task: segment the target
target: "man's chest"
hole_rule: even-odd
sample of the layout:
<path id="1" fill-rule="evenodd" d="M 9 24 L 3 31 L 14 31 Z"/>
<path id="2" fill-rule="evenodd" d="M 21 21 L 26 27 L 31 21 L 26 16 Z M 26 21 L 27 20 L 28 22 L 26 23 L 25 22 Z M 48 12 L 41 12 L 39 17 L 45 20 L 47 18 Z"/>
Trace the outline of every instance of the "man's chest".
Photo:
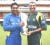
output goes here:
<path id="1" fill-rule="evenodd" d="M 21 19 L 18 17 L 13 18 L 15 17 L 11 18 L 10 19 L 10 24 L 13 25 L 20 23 Z"/>
<path id="2" fill-rule="evenodd" d="M 33 23 L 36 22 L 36 15 L 32 16 L 28 16 L 28 21 L 29 23 Z"/>

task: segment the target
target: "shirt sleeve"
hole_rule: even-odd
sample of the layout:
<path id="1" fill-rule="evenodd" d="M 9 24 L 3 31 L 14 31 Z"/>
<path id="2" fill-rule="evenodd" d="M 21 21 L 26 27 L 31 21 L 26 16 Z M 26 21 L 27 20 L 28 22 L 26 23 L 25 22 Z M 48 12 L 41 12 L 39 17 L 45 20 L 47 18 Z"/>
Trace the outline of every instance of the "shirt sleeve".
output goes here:
<path id="1" fill-rule="evenodd" d="M 47 30 L 47 25 L 46 20 L 43 14 L 41 14 L 41 16 L 39 18 L 40 26 L 43 30 Z"/>
<path id="2" fill-rule="evenodd" d="M 6 31 L 13 31 L 19 28 L 21 28 L 19 24 L 11 25 L 10 26 L 10 21 L 9 16 L 5 16 L 4 18 L 3 25 L 3 29 Z"/>

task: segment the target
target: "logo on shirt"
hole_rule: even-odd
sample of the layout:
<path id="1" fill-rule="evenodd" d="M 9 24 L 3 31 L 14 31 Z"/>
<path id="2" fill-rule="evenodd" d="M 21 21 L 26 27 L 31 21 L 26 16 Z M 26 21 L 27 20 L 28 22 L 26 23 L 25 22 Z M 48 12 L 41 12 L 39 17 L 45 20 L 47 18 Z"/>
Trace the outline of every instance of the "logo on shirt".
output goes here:
<path id="1" fill-rule="evenodd" d="M 35 19 L 32 20 L 35 21 Z"/>
<path id="2" fill-rule="evenodd" d="M 10 20 L 11 24 L 11 25 L 15 25 L 15 23 L 13 19 Z"/>
<path id="3" fill-rule="evenodd" d="M 15 23 L 13 22 L 10 24 L 15 25 Z"/>
<path id="4" fill-rule="evenodd" d="M 38 29 L 37 28 L 37 26 L 29 25 L 28 24 L 28 28 Z"/>
<path id="5" fill-rule="evenodd" d="M 17 20 L 17 22 L 20 22 L 20 20 Z"/>

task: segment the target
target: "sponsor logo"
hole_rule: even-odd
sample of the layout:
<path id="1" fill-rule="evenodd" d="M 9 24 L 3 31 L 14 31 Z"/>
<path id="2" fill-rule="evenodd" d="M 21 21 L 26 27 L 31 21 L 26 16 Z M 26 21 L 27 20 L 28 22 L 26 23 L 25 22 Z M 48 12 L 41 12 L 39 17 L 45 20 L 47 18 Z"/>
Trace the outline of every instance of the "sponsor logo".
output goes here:
<path id="1" fill-rule="evenodd" d="M 29 25 L 28 24 L 28 28 L 32 28 L 37 29 L 37 26 Z"/>

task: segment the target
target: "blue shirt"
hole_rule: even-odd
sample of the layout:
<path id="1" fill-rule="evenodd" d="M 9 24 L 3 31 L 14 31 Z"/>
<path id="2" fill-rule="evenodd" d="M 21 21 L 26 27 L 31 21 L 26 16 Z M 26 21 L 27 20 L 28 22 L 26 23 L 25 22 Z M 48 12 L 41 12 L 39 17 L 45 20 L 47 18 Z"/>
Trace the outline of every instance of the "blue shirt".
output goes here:
<path id="1" fill-rule="evenodd" d="M 4 16 L 3 27 L 4 31 L 10 31 L 11 33 L 12 35 L 12 33 L 15 34 L 20 34 L 20 33 L 22 29 L 22 27 L 18 24 L 22 21 L 21 20 L 20 16 L 15 16 L 11 13 L 7 14 L 6 14 L 5 18 Z"/>

